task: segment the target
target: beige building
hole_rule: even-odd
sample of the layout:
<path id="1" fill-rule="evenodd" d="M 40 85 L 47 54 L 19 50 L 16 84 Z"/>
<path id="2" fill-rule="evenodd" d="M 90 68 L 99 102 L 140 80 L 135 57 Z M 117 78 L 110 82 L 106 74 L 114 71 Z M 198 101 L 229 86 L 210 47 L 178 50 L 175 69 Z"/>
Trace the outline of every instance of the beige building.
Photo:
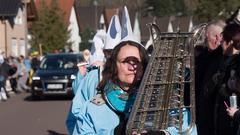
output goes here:
<path id="1" fill-rule="evenodd" d="M 26 8 L 26 3 L 30 1 L 26 0 L 0 0 L 0 47 L 0 51 L 5 53 L 5 56 L 11 56 L 9 55 L 16 56 L 22 55 L 26 56 L 27 54 L 27 27 Z"/>

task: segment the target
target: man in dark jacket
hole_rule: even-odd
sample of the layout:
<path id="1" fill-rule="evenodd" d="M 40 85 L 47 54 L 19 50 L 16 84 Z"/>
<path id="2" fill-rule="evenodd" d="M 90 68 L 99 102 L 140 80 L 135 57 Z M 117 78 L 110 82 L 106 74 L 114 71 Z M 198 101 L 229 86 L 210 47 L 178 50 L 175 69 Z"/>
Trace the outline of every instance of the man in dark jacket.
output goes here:
<path id="1" fill-rule="evenodd" d="M 195 47 L 195 76 L 196 84 L 195 82 L 196 96 L 196 121 L 198 132 L 199 135 L 213 135 L 214 131 L 213 128 L 214 118 L 213 120 L 214 112 L 214 93 L 208 90 L 207 85 L 208 87 L 209 78 L 211 78 L 216 72 L 219 68 L 220 68 L 223 57 L 223 50 L 222 46 L 220 46 L 221 37 L 221 33 L 225 24 L 223 21 L 219 20 L 220 21 L 215 21 L 210 23 L 206 26 L 205 35 L 205 42 L 201 45 Z"/>
<path id="2" fill-rule="evenodd" d="M 230 104 L 229 96 L 236 95 L 238 100 L 237 101 L 239 105 L 240 103 L 240 70 L 240 54 L 239 56 L 240 48 L 240 8 L 238 8 L 238 9 L 226 22 L 227 24 L 222 34 L 223 36 L 223 44 L 227 45 L 229 51 L 225 51 L 227 55 L 222 66 L 224 70 L 223 70 L 221 79 L 218 79 L 218 80 L 213 90 L 216 91 L 216 95 L 214 111 L 215 112 L 214 125 L 215 135 L 239 135 L 239 124 L 235 120 L 228 116 L 226 109 L 228 109 L 224 104 L 225 101 L 228 104 Z"/>

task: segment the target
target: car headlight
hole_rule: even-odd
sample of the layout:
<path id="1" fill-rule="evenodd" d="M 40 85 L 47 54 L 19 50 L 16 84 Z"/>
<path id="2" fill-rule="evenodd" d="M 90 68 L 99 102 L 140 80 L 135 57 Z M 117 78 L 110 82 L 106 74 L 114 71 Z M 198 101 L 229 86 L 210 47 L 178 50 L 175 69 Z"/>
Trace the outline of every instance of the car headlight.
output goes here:
<path id="1" fill-rule="evenodd" d="M 70 78 L 71 79 L 73 80 L 77 78 L 76 77 L 75 75 L 71 75 Z"/>
<path id="2" fill-rule="evenodd" d="M 38 76 L 34 76 L 33 75 L 32 80 L 40 80 L 40 77 Z"/>

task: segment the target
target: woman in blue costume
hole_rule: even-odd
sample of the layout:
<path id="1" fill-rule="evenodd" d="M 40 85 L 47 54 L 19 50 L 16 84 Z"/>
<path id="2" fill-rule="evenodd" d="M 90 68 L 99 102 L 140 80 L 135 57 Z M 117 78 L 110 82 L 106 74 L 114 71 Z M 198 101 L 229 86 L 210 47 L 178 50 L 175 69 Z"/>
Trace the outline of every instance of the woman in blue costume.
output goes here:
<path id="1" fill-rule="evenodd" d="M 111 50 L 120 42 L 121 36 L 121 28 L 118 16 L 114 15 L 111 20 L 107 34 L 108 35 L 104 34 L 103 30 L 99 30 L 96 35 L 95 35 L 93 40 L 94 42 L 93 46 L 95 46 L 90 50 L 94 50 L 92 55 L 90 58 L 90 62 L 91 66 L 89 68 L 92 70 L 84 77 L 80 75 L 79 74 L 73 84 L 73 90 L 76 89 L 76 93 L 74 98 L 72 102 L 71 109 L 68 115 L 66 123 L 68 130 L 70 134 L 75 134 L 74 128 L 75 126 L 76 120 L 76 116 L 78 116 L 81 112 L 83 107 L 82 107 L 85 102 L 93 97 L 97 94 L 97 89 L 96 91 L 97 86 L 101 79 L 101 71 L 102 71 L 105 60 L 109 57 Z"/>
<path id="2" fill-rule="evenodd" d="M 130 40 L 124 40 L 118 45 L 114 49 L 110 57 L 107 61 L 104 69 L 102 73 L 102 81 L 98 84 L 98 88 L 102 93 L 97 95 L 83 104 L 81 109 L 83 113 L 79 113 L 76 134 L 80 134 L 84 135 L 88 134 L 107 135 L 119 134 L 123 135 L 125 131 L 124 127 L 126 123 L 130 109 L 132 106 L 136 95 L 137 89 L 139 85 L 144 71 L 148 61 L 148 56 L 146 51 L 142 45 L 137 42 L 133 40 L 129 39 Z"/>

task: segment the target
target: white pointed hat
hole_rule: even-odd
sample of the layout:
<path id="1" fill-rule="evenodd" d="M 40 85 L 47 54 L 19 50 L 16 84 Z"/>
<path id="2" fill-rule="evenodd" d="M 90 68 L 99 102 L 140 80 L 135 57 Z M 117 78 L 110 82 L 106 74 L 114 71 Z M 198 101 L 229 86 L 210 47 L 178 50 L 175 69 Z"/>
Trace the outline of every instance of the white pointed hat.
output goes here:
<path id="1" fill-rule="evenodd" d="M 91 49 L 90 64 L 94 63 L 96 61 L 104 61 L 104 55 L 103 50 L 104 44 L 106 37 L 106 32 L 103 30 L 98 30 L 93 39 L 93 43 Z"/>
<path id="2" fill-rule="evenodd" d="M 93 38 L 93 43 L 91 49 L 91 54 L 93 55 L 94 54 L 96 50 L 101 49 L 103 49 L 105 40 L 106 38 L 106 32 L 103 30 L 98 30 L 94 37 Z"/>
<path id="3" fill-rule="evenodd" d="M 118 15 L 113 15 L 115 16 L 112 16 L 109 27 L 107 33 L 106 40 L 105 44 L 104 49 L 112 49 L 120 42 L 121 38 L 121 26 L 120 24 Z"/>
<path id="4" fill-rule="evenodd" d="M 121 35 L 121 39 L 120 43 L 128 41 L 134 42 L 134 43 L 138 44 L 144 48 L 144 46 L 140 43 L 141 42 L 137 40 L 133 34 L 132 28 L 131 26 L 131 22 L 129 16 L 128 10 L 126 6 L 124 6 L 124 8 L 121 20 L 122 29 L 121 32 L 122 30 Z"/>
<path id="5" fill-rule="evenodd" d="M 121 39 L 126 38 L 128 36 L 133 36 L 133 33 L 131 25 L 131 21 L 129 15 L 128 10 L 126 6 L 124 6 L 124 8 L 121 19 L 122 30 L 121 33 Z"/>
<path id="6" fill-rule="evenodd" d="M 105 21 L 104 18 L 103 14 L 101 14 L 99 24 L 100 22 L 101 28 L 99 29 L 102 29 L 106 31 Z"/>
<path id="7" fill-rule="evenodd" d="M 133 32 L 133 34 L 135 38 L 138 42 L 141 42 L 141 33 L 139 24 L 138 13 L 136 13 L 135 18 Z"/>

